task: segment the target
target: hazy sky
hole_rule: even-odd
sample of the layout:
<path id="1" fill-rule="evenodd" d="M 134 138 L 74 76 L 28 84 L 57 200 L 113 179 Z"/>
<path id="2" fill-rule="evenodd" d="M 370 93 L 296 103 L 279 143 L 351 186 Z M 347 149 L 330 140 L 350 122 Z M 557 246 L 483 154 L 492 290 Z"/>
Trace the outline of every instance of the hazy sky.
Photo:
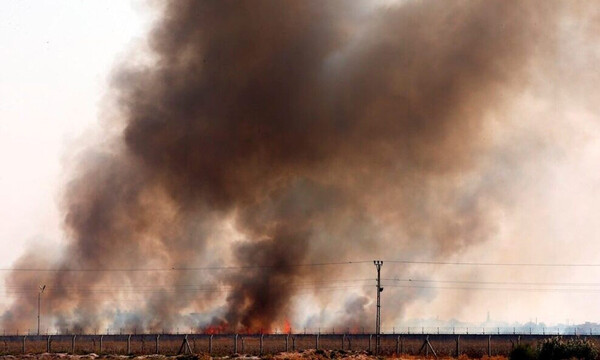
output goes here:
<path id="1" fill-rule="evenodd" d="M 149 27 L 153 14 L 142 1 L 6 0 L 0 2 L 0 167 L 0 268 L 8 268 L 23 251 L 27 243 L 41 240 L 58 244 L 62 241 L 61 218 L 58 208 L 62 186 L 68 179 L 63 175 L 66 161 L 88 131 L 93 131 L 101 117 L 102 105 L 111 69 L 142 37 Z M 509 114 L 522 114 L 507 127 L 489 129 L 489 134 L 496 139 L 498 147 L 510 148 L 511 140 L 534 133 L 540 136 L 532 140 L 544 143 L 549 150 L 530 164 L 523 164 L 521 173 L 505 175 L 518 178 L 523 191 L 511 213 L 497 213 L 498 232 L 492 241 L 476 245 L 455 257 L 462 261 L 600 263 L 599 221 L 600 207 L 600 132 L 597 110 L 592 106 L 594 97 L 576 102 L 582 90 L 570 89 L 556 96 L 541 92 L 522 92 Z M 478 292 L 469 297 L 468 306 L 447 307 L 448 297 L 456 297 L 459 290 L 425 293 L 424 301 L 412 304 L 406 311 L 414 317 L 458 318 L 473 321 L 484 319 L 489 309 L 493 318 L 525 321 L 538 317 L 540 321 L 600 321 L 600 309 L 597 305 L 597 292 L 552 292 L 541 297 L 539 292 Z M 414 271 L 415 276 L 500 281 L 537 281 L 594 282 L 600 274 L 599 268 L 534 269 L 528 268 L 458 268 L 447 272 L 447 268 L 439 267 L 425 271 Z M 565 42 L 566 64 L 578 64 L 587 71 L 594 68 L 581 59 L 596 59 L 596 43 L 578 47 L 576 52 L 567 47 L 573 42 Z M 555 89 L 567 78 L 587 86 L 591 83 L 581 74 L 565 72 L 554 79 L 539 78 L 533 89 Z M 388 277 L 394 277 L 394 265 L 383 265 Z M 575 23 L 565 22 L 564 34 L 569 34 Z M 498 163 L 504 159 L 491 159 Z"/>
<path id="2" fill-rule="evenodd" d="M 22 250 L 25 243 L 36 238 L 59 242 L 61 221 L 57 208 L 61 185 L 66 180 L 61 175 L 62 159 L 69 155 L 70 145 L 97 122 L 111 67 L 130 46 L 141 38 L 149 22 L 150 14 L 142 1 L 74 1 L 7 0 L 0 2 L 0 104 L 0 163 L 2 167 L 0 174 L 0 245 L 3 250 L 0 259 L 0 266 L 8 267 Z"/>

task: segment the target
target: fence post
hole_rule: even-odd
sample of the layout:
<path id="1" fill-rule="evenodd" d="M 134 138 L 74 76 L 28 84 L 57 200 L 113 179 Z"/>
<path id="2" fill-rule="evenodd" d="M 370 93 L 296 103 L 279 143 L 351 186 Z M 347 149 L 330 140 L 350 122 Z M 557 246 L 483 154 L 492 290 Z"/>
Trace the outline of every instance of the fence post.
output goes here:
<path id="1" fill-rule="evenodd" d="M 129 334 L 127 340 L 127 353 L 128 355 L 131 354 L 131 334 Z"/>
<path id="2" fill-rule="evenodd" d="M 488 338 L 488 357 L 491 357 L 491 335 L 489 335 Z"/>
<path id="3" fill-rule="evenodd" d="M 47 341 L 46 352 L 49 353 L 51 352 L 51 335 L 47 335 Z"/>
<path id="4" fill-rule="evenodd" d="M 71 345 L 71 353 L 74 354 L 75 354 L 75 340 L 77 335 L 73 335 Z"/>
<path id="5" fill-rule="evenodd" d="M 238 334 L 235 334 L 234 339 L 234 354 L 237 354 L 238 352 Z"/>
<path id="6" fill-rule="evenodd" d="M 400 336 L 398 336 L 396 340 L 396 354 L 400 354 Z"/>
<path id="7" fill-rule="evenodd" d="M 352 346 L 351 339 L 351 335 L 349 335 L 347 339 L 348 341 L 348 349 L 350 352 L 352 348 L 351 344 Z"/>
<path id="8" fill-rule="evenodd" d="M 345 342 L 346 335 L 344 333 L 342 337 L 342 341 L 341 345 L 342 344 L 341 348 L 342 352 L 344 350 Z"/>
<path id="9" fill-rule="evenodd" d="M 259 350 L 259 354 L 262 355 L 263 353 L 263 348 L 264 342 L 263 344 L 264 338 L 264 334 L 262 334 L 260 335 Z"/>
<path id="10" fill-rule="evenodd" d="M 158 354 L 159 354 L 159 342 L 160 334 L 156 334 L 155 343 L 155 353 Z"/>
<path id="11" fill-rule="evenodd" d="M 460 335 L 458 335 L 456 339 L 456 357 L 458 358 L 460 355 Z"/>
<path id="12" fill-rule="evenodd" d="M 209 350 L 208 352 L 210 356 L 212 353 L 213 337 L 212 333 L 209 338 Z"/>
<path id="13" fill-rule="evenodd" d="M 103 335 L 100 335 L 99 346 L 99 352 L 102 353 L 103 349 Z"/>
<path id="14" fill-rule="evenodd" d="M 318 350 L 319 348 L 319 338 L 320 334 L 319 333 L 317 334 L 316 335 L 315 349 Z"/>
<path id="15" fill-rule="evenodd" d="M 295 351 L 296 349 L 295 340 L 296 340 L 295 336 L 292 336 L 292 351 Z"/>
<path id="16" fill-rule="evenodd" d="M 368 351 L 371 352 L 372 348 L 372 334 L 369 335 L 368 347 Z"/>
<path id="17" fill-rule="evenodd" d="M 22 345 L 22 352 L 24 355 L 26 350 L 25 347 L 26 335 L 23 336 Z"/>
<path id="18" fill-rule="evenodd" d="M 289 335 L 290 337 L 289 332 L 286 336 L 285 341 L 285 348 L 286 350 L 284 351 L 289 352 Z"/>

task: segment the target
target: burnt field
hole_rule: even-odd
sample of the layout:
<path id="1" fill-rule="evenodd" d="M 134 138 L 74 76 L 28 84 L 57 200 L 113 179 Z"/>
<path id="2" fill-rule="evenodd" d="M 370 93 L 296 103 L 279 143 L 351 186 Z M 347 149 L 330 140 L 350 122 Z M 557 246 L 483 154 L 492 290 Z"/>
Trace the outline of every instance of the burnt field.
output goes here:
<path id="1" fill-rule="evenodd" d="M 174 355 L 182 353 L 208 354 L 218 356 L 225 356 L 233 354 L 260 355 L 316 350 L 375 353 L 376 349 L 376 336 L 367 334 L 356 335 L 332 334 L 282 334 L 248 335 L 223 334 L 215 335 L 193 334 L 133 334 L 125 335 L 22 335 L 0 336 L 0 354 L 7 355 L 52 353 L 87 354 L 151 355 L 151 354 Z M 464 356 L 471 358 L 480 358 L 486 356 L 506 356 L 517 343 L 534 345 L 551 335 L 476 335 L 410 334 L 396 335 L 386 334 L 381 336 L 380 354 L 386 355 L 431 356 L 449 357 Z M 600 335 L 584 336 L 595 343 L 600 345 Z M 576 335 L 565 335 L 565 339 Z"/>

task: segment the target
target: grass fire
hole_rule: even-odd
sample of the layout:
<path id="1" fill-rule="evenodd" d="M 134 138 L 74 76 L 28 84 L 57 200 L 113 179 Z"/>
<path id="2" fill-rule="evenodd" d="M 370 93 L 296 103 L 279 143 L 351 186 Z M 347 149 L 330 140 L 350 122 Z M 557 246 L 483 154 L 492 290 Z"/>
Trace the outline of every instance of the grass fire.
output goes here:
<path id="1" fill-rule="evenodd" d="M 56 240 L 48 241 L 42 234 L 7 252 L 1 269 L 6 297 L 0 303 L 0 354 L 32 353 L 41 358 L 84 356 L 133 355 L 273 356 L 277 358 L 362 358 L 374 355 L 428 357 L 515 357 L 514 349 L 541 359 L 550 341 L 591 354 L 600 334 L 593 294 L 600 291 L 596 215 L 599 211 L 600 120 L 597 99 L 600 5 L 575 1 L 335 0 L 172 0 L 131 5 L 149 19 L 148 28 L 114 58 L 99 98 L 97 120 L 70 141 L 64 140 L 60 184 L 51 188 L 56 203 Z M 90 38 L 84 50 L 64 40 L 89 28 L 96 15 L 73 15 L 80 28 L 66 27 L 63 35 L 40 43 L 74 61 L 90 52 L 105 56 L 106 43 Z M 2 21 L 27 46 L 32 46 L 20 16 L 36 31 L 54 14 L 29 13 L 24 4 L 9 1 Z M 30 166 L 26 149 L 16 146 L 8 152 L 19 158 L 0 177 Z M 6 216 L 29 201 L 3 201 Z M 29 61 L 45 62 L 41 47 Z M 0 104 L 1 115 L 21 100 Z M 40 79 L 21 82 L 43 84 L 47 71 L 39 71 Z M 70 83 L 66 68 L 57 83 Z M 575 343 L 584 334 L 590 343 Z M 109 19 L 115 27 L 128 22 Z M 89 60 L 82 71 L 92 73 Z M 7 219 L 0 228 L 12 229 Z"/>

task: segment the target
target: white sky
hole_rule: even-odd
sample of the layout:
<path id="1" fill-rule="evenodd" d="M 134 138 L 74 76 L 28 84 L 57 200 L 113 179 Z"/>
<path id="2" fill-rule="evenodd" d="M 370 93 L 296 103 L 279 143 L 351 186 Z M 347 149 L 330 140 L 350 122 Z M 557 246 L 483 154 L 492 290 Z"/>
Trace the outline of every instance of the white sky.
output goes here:
<path id="1" fill-rule="evenodd" d="M 27 242 L 35 238 L 42 238 L 53 241 L 59 241 L 61 221 L 57 206 L 61 185 L 64 180 L 61 176 L 61 159 L 69 149 L 68 145 L 84 131 L 97 122 L 100 102 L 106 89 L 109 73 L 119 54 L 125 52 L 133 42 L 139 41 L 150 24 L 150 12 L 141 1 L 103 0 L 82 1 L 70 0 L 5 0 L 0 3 L 0 246 L 3 250 L 0 256 L 0 267 L 8 267 L 20 253 Z"/>

